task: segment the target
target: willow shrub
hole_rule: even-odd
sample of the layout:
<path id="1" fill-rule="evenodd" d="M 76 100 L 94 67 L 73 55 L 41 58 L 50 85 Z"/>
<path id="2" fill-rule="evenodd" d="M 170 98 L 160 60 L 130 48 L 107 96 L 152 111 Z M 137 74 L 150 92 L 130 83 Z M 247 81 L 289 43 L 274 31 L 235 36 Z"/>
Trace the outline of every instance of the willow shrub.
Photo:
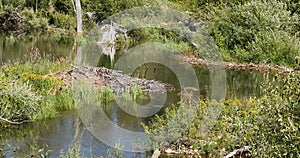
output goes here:
<path id="1" fill-rule="evenodd" d="M 151 121 L 149 126 L 144 125 L 145 132 L 147 133 L 148 137 L 153 143 L 152 145 L 158 147 L 170 147 L 179 150 L 184 150 L 184 147 L 176 145 L 176 142 L 188 142 L 185 150 L 190 149 L 197 149 L 202 154 L 212 155 L 215 157 L 221 157 L 236 149 L 240 148 L 247 145 L 251 147 L 251 152 L 254 157 L 300 157 L 300 105 L 299 99 L 300 93 L 300 75 L 288 74 L 290 75 L 276 75 L 273 80 L 267 80 L 262 84 L 262 88 L 265 90 L 261 98 L 251 98 L 243 100 L 234 99 L 225 101 L 223 105 L 218 103 L 210 105 L 208 100 L 200 101 L 196 111 L 186 111 L 186 113 L 177 114 L 177 106 L 172 106 L 166 109 L 165 115 L 157 116 Z M 211 130 L 204 136 L 198 132 L 203 129 L 202 122 L 203 117 L 207 112 L 209 105 L 222 106 L 222 110 L 217 121 Z M 193 121 L 187 121 L 188 115 L 195 112 L 197 114 Z M 171 118 L 177 120 L 176 124 L 172 123 Z M 175 136 L 179 137 L 175 140 L 169 140 Z M 187 110 L 190 106 L 181 104 L 180 106 L 186 106 Z"/>
<path id="2" fill-rule="evenodd" d="M 31 86 L 27 83 L 17 83 L 8 86 L 4 88 L 1 82 L 0 103 L 0 117 L 6 119 L 10 121 L 16 122 L 29 119 L 32 119 L 33 114 L 40 108 L 39 104 L 42 98 L 41 96 L 31 90 Z"/>
<path id="3" fill-rule="evenodd" d="M 217 44 L 224 59 L 228 61 L 249 62 L 261 63 L 265 62 L 269 63 L 289 65 L 290 66 L 295 63 L 295 56 L 300 54 L 299 44 L 300 40 L 297 36 L 299 32 L 298 26 L 299 20 L 299 16 L 290 12 L 287 7 L 286 3 L 275 1 L 257 1 L 256 0 L 242 4 L 234 5 L 230 7 L 226 5 L 222 5 L 210 8 L 211 10 L 208 14 L 208 18 L 211 22 L 209 29 L 211 33 L 214 37 Z"/>

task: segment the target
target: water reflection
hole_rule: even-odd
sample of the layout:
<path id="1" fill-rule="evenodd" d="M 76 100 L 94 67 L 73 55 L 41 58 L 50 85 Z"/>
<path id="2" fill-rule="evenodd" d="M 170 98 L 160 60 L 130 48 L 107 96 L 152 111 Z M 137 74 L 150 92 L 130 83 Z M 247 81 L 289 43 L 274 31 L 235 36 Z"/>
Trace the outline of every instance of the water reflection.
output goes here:
<path id="1" fill-rule="evenodd" d="M 62 115 L 54 119 L 43 120 L 36 123 L 22 125 L 11 129 L 7 129 L 0 132 L 1 147 L 3 151 L 0 150 L 0 157 L 2 152 L 5 157 L 23 157 L 37 153 L 37 149 L 45 148 L 41 153 L 46 154 L 47 150 L 50 157 L 58 157 L 60 152 L 67 152 L 71 146 L 79 142 L 81 146 L 81 155 L 87 157 L 106 156 L 108 149 L 113 150 L 97 139 L 88 129 L 89 127 L 84 125 L 76 112 L 71 112 Z M 0 37 L 0 55 L 3 62 L 10 61 L 17 58 L 21 58 L 33 48 L 35 47 L 39 48 L 40 52 L 46 52 L 58 56 L 69 56 L 72 51 L 73 43 L 67 43 L 54 41 L 42 36 L 25 42 L 20 42 L 10 41 L 5 37 Z M 263 79 L 263 74 L 255 71 L 242 71 L 226 70 L 227 87 L 226 98 L 241 98 L 260 95 L 260 83 Z M 174 104 L 180 101 L 179 92 L 180 94 L 180 85 L 175 73 L 163 65 L 154 63 L 148 63 L 141 66 L 132 73 L 132 76 L 149 79 L 150 80 L 155 79 L 171 85 L 176 89 L 167 94 L 167 100 L 165 105 L 158 114 L 163 114 L 166 107 L 170 104 Z M 141 122 L 147 122 L 150 118 L 140 118 L 129 114 L 123 111 L 116 103 L 113 103 L 104 110 L 106 115 L 116 126 L 133 131 L 142 131 Z M 203 67 L 194 67 L 198 80 L 200 93 L 203 98 L 210 95 L 211 81 L 209 68 Z M 105 66 L 110 68 L 114 67 L 109 57 L 102 55 L 99 60 L 95 61 L 100 66 Z M 118 131 L 112 131 L 112 128 L 100 128 L 97 132 L 105 133 L 108 138 L 115 138 L 119 135 Z M 125 152 L 126 157 L 148 157 L 152 154 L 146 153 L 135 153 Z M 117 54 L 115 57 L 117 62 L 120 55 Z M 94 113 L 96 118 L 99 113 Z"/>
<path id="2" fill-rule="evenodd" d="M 101 142 L 90 133 L 82 123 L 79 117 L 76 112 L 70 112 L 60 116 L 54 119 L 45 120 L 34 124 L 28 124 L 15 130 L 11 130 L 5 131 L 5 136 L 1 140 L 3 146 L 4 152 L 4 157 L 28 157 L 32 156 L 36 157 L 40 157 L 41 154 L 47 155 L 50 157 L 59 157 L 60 153 L 67 153 L 71 146 L 79 142 L 81 147 L 80 149 L 81 151 L 82 157 L 93 157 L 106 156 L 109 150 L 114 151 L 110 147 L 106 145 Z M 128 152 L 124 155 L 130 156 L 145 157 L 147 153 L 130 153 Z M 114 133 L 110 133 L 107 137 L 114 137 Z M 37 151 L 40 149 L 44 149 L 44 151 Z M 11 131 L 11 134 L 6 133 Z"/>
<path id="3" fill-rule="evenodd" d="M 48 54 L 53 56 L 56 57 L 66 57 L 71 55 L 73 51 L 74 39 L 70 37 L 67 37 L 55 39 L 55 38 L 49 35 L 32 35 L 24 37 L 20 39 L 15 39 L 11 37 L 3 36 L 0 35 L 0 60 L 4 63 L 11 62 L 22 59 L 26 55 L 27 55 L 34 49 L 38 49 L 40 53 L 44 56 Z"/>

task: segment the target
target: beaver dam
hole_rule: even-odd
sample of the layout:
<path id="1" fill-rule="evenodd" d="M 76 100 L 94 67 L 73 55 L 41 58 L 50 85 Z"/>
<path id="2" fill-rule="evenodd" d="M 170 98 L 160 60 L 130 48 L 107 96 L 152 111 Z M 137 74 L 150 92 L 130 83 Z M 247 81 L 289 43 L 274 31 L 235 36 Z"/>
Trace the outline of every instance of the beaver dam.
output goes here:
<path id="1" fill-rule="evenodd" d="M 121 71 L 109 69 L 103 67 L 83 66 L 75 66 L 71 69 L 47 75 L 48 76 L 52 76 L 57 77 L 64 81 L 65 85 L 70 85 L 74 81 L 81 81 L 89 84 L 98 88 L 110 87 L 114 93 L 122 92 L 131 88 L 136 85 L 140 87 L 144 92 L 154 92 L 165 93 L 172 90 L 171 86 L 164 83 L 159 82 L 159 81 L 143 79 L 139 78 L 131 77 L 128 75 L 124 74 L 123 75 Z"/>

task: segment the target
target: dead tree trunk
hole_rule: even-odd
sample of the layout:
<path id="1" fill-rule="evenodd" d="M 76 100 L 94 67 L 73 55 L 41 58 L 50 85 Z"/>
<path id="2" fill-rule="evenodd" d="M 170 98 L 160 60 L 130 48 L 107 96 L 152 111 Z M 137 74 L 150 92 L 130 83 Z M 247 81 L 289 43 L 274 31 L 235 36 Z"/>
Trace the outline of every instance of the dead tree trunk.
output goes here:
<path id="1" fill-rule="evenodd" d="M 72 0 L 74 6 L 74 10 L 76 14 L 77 28 L 77 32 L 79 35 L 83 33 L 82 24 L 82 10 L 80 0 Z"/>
<path id="2" fill-rule="evenodd" d="M 76 15 L 77 31 L 78 35 L 81 35 L 83 31 L 82 26 L 82 12 L 80 0 L 72 0 L 73 8 L 74 6 L 74 11 Z"/>
<path id="3" fill-rule="evenodd" d="M 2 54 L 3 50 L 3 38 L 0 37 L 0 69 L 1 71 L 2 61 L 2 56 L 3 52 Z M 0 0 L 0 1 L 1 1 L 2 0 Z"/>
<path id="4" fill-rule="evenodd" d="M 2 0 L 0 0 L 0 11 L 4 10 L 3 9 L 3 7 Z"/>

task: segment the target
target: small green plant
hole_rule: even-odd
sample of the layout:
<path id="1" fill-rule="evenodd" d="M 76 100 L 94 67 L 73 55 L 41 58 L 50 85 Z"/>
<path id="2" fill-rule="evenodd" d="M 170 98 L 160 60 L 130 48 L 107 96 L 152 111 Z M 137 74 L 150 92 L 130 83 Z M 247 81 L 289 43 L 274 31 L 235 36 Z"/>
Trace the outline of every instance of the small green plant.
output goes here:
<path id="1" fill-rule="evenodd" d="M 79 158 L 81 157 L 80 152 L 80 144 L 75 144 L 77 145 L 72 145 L 67 152 L 68 153 L 65 153 L 61 152 L 59 156 L 59 157 L 64 158 Z"/>
<path id="2" fill-rule="evenodd" d="M 144 94 L 141 88 L 141 87 L 136 84 L 134 84 L 131 88 L 129 93 L 131 94 L 133 101 L 137 101 L 138 98 L 140 97 L 140 98 L 144 96 Z"/>
<path id="3" fill-rule="evenodd" d="M 107 156 L 105 157 L 112 158 L 116 157 L 119 158 L 125 158 L 126 157 L 124 152 L 120 149 L 120 145 L 121 144 L 117 143 L 116 142 L 115 147 L 114 149 L 108 149 L 107 154 Z"/>

